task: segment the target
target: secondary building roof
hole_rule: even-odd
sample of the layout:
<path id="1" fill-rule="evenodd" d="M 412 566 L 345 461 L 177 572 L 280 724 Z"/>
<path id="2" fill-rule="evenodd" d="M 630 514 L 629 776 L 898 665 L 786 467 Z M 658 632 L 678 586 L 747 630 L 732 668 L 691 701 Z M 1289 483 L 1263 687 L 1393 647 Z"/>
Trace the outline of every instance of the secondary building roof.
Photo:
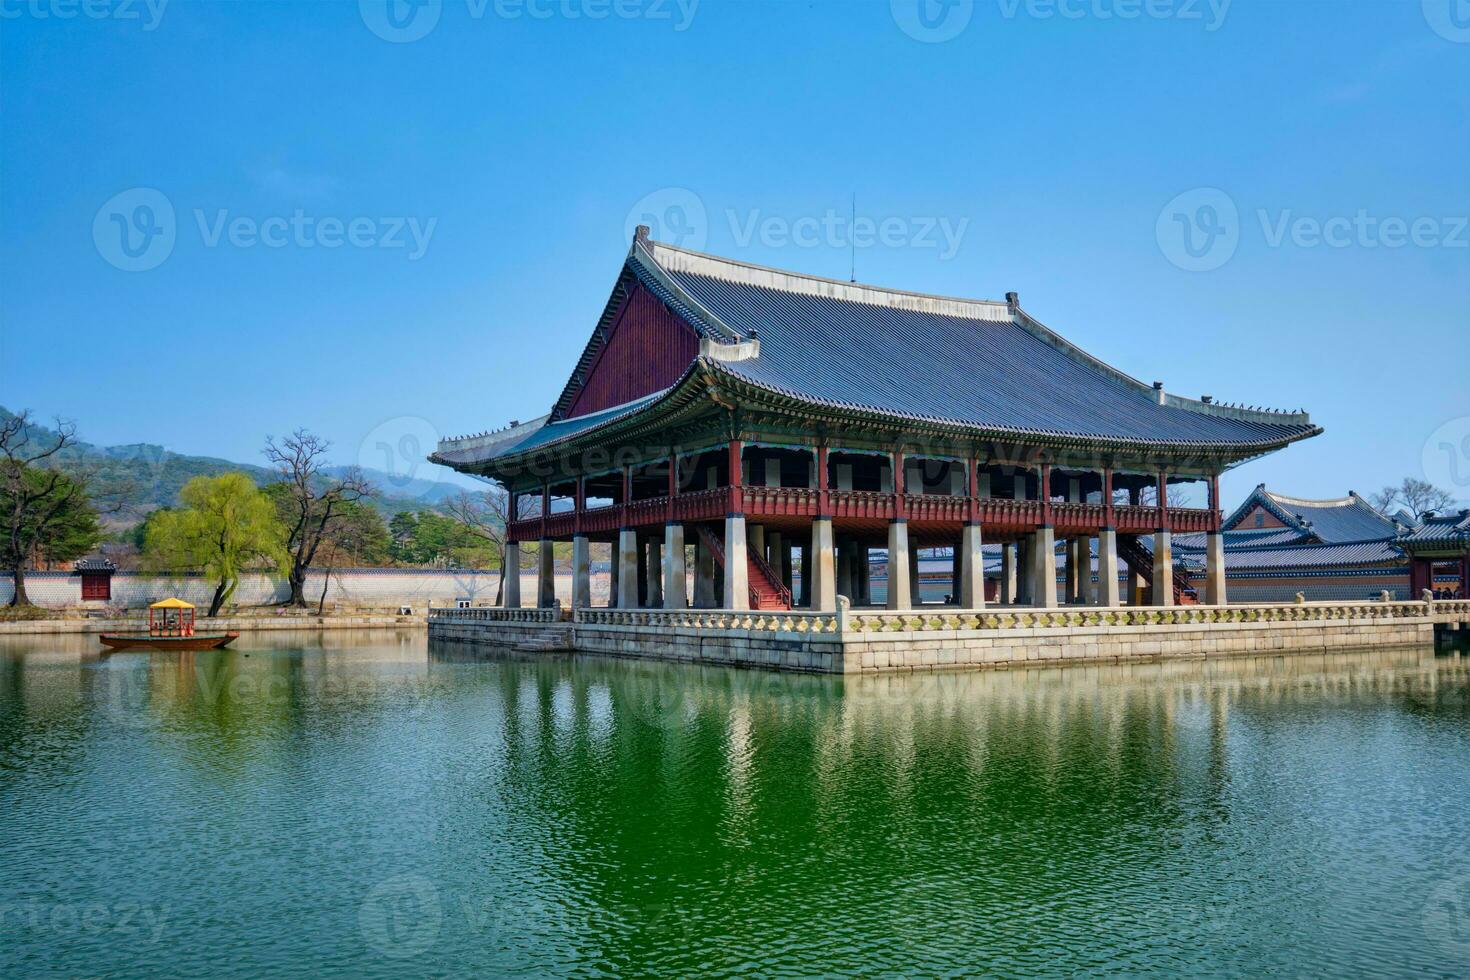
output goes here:
<path id="1" fill-rule="evenodd" d="M 1223 523 L 1225 532 L 1274 531 L 1279 534 L 1294 533 L 1302 542 L 1341 543 L 1394 539 L 1407 529 L 1380 512 L 1353 491 L 1345 497 L 1322 500 L 1305 499 L 1271 492 L 1261 483 Z M 1268 517 L 1261 527 L 1253 527 L 1257 512 Z"/>
<path id="2" fill-rule="evenodd" d="M 1461 510 L 1457 514 L 1426 517 L 1422 525 L 1403 538 L 1401 542 L 1405 549 L 1411 552 L 1452 552 L 1470 550 L 1470 510 Z"/>

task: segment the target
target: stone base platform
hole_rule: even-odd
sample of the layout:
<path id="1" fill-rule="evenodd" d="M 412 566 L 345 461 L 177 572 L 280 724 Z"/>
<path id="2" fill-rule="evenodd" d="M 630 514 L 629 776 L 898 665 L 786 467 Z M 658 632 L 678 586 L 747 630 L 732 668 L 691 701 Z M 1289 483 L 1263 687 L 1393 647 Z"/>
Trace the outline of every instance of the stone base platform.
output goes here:
<path id="1" fill-rule="evenodd" d="M 579 609 L 568 618 L 558 609 L 431 609 L 429 638 L 513 648 L 559 623 L 571 628 L 573 649 L 584 653 L 821 673 L 861 673 L 913 670 L 1139 662 L 1434 644 L 1435 624 L 1470 622 L 1470 601 L 1432 602 L 1299 603 L 1290 605 L 1084 608 L 1047 610 L 1003 607 L 967 613 L 940 606 L 906 612 L 850 610 L 842 599 L 837 613 Z"/>

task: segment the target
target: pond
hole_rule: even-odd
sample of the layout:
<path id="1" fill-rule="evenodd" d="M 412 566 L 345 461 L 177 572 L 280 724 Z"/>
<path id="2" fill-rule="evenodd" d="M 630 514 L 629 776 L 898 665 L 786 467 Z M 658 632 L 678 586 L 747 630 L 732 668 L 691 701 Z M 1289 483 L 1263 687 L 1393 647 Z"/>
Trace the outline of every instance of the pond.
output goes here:
<path id="1" fill-rule="evenodd" d="M 427 643 L 421 631 L 249 633 L 227 652 L 101 654 L 93 637 L 0 637 L 0 975 L 212 976 L 689 975 L 1176 973 L 1206 975 L 1337 973 L 1465 975 L 1470 966 L 1470 666 L 1458 657 L 1406 650 L 1118 667 L 917 674 L 841 679 L 566 656 L 522 655 Z"/>

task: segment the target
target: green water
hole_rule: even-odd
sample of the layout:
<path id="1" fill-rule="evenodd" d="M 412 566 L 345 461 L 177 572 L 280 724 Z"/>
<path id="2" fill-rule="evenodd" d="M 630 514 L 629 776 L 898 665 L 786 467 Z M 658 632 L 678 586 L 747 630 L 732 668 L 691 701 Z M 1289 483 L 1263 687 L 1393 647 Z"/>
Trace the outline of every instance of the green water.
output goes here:
<path id="1" fill-rule="evenodd" d="M 87 637 L 0 642 L 0 976 L 297 976 L 970 974 L 1463 975 L 1470 973 L 1470 675 L 1461 659 L 1402 652 L 1118 668 L 913 675 L 843 680 L 592 659 L 486 658 L 462 647 L 429 647 L 417 633 L 247 635 L 232 652 L 98 655 Z"/>

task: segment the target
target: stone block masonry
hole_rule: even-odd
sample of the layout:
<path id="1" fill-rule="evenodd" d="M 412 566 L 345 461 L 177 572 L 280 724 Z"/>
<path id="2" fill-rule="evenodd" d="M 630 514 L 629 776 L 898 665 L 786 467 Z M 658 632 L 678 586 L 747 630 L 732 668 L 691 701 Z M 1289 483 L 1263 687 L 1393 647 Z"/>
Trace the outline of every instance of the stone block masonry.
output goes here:
<path id="1" fill-rule="evenodd" d="M 575 650 L 595 654 L 809 672 L 855 674 L 895 671 L 1137 662 L 1432 645 L 1435 623 L 1470 620 L 1470 602 L 1420 602 L 1310 603 L 1264 606 L 979 611 L 972 613 L 920 609 L 904 612 L 851 612 L 842 601 L 836 614 L 723 610 L 579 610 L 572 618 Z M 429 621 L 430 638 L 508 646 L 523 641 L 561 618 L 558 610 L 433 609 Z"/>

